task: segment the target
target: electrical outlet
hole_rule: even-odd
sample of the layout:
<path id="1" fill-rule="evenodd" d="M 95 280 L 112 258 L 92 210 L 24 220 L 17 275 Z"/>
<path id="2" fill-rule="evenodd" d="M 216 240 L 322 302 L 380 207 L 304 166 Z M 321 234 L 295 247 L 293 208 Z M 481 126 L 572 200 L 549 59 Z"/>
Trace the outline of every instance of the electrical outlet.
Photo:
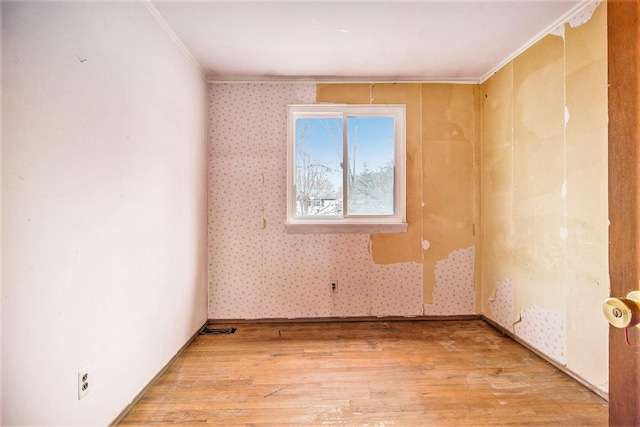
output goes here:
<path id="1" fill-rule="evenodd" d="M 90 368 L 88 365 L 87 367 L 78 372 L 78 401 L 84 397 L 89 393 L 91 389 L 90 385 L 92 380 L 90 373 Z"/>
<path id="2" fill-rule="evenodd" d="M 332 280 L 330 283 L 330 289 L 331 293 L 337 293 L 338 291 L 338 281 L 336 280 Z"/>

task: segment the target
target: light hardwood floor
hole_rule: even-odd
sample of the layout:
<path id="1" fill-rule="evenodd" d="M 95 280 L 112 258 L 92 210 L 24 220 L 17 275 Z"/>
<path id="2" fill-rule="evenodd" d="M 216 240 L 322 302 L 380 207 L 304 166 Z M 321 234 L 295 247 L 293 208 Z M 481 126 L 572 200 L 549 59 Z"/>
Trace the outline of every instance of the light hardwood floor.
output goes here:
<path id="1" fill-rule="evenodd" d="M 400 321 L 240 324 L 233 335 L 199 336 L 146 394 L 121 423 L 127 426 L 165 424 L 243 426 L 445 426 L 529 425 L 548 426 L 607 426 L 607 402 L 532 353 L 480 320 L 465 321 Z"/>

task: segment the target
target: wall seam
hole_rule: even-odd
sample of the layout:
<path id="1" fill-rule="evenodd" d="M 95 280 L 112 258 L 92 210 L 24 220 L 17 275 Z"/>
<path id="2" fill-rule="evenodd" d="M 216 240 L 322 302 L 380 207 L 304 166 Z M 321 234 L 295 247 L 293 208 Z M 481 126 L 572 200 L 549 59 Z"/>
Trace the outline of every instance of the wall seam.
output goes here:
<path id="1" fill-rule="evenodd" d="M 260 283 L 259 287 L 261 296 L 261 301 L 265 299 L 266 280 L 265 273 L 265 233 L 264 228 L 265 220 L 265 194 L 266 190 L 265 181 L 265 140 L 266 136 L 261 134 L 264 132 L 264 123 L 265 119 L 264 115 L 265 107 L 265 100 L 266 96 L 264 92 L 264 86 L 258 83 L 257 87 L 260 94 L 259 113 L 259 120 L 261 132 L 259 136 L 260 157 L 260 178 L 261 176 L 260 189 L 261 220 L 260 229 Z M 261 304 L 260 312 L 263 319 L 265 316 L 264 305 Z"/>
<path id="2" fill-rule="evenodd" d="M 425 252 L 423 244 L 425 239 L 424 228 L 424 187 L 423 189 L 424 181 L 424 163 L 423 165 L 424 156 L 423 152 L 424 148 L 424 140 L 423 121 L 424 117 L 423 108 L 423 93 L 424 83 L 419 84 L 419 104 L 420 116 L 419 120 L 420 132 L 420 189 L 421 201 L 420 220 L 421 252 L 422 276 L 422 300 L 421 309 L 422 315 L 424 315 L 425 309 L 425 294 L 424 290 L 425 284 L 424 274 Z"/>

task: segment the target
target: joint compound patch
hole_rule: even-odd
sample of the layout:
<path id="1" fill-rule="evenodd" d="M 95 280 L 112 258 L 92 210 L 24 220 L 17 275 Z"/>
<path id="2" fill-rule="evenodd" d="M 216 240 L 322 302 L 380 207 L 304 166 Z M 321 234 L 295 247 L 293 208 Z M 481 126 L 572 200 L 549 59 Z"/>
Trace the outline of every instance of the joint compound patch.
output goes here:
<path id="1" fill-rule="evenodd" d="M 474 258 L 474 246 L 468 248 L 455 250 L 451 252 L 447 258 L 436 262 L 435 267 L 435 284 L 433 292 L 433 303 L 429 304 L 424 304 L 424 315 L 452 315 L 475 314 Z"/>
<path id="2" fill-rule="evenodd" d="M 560 236 L 563 241 L 566 241 L 568 237 L 568 229 L 564 227 L 563 226 L 560 230 Z"/>
<path id="3" fill-rule="evenodd" d="M 514 325 L 516 335 L 548 356 L 565 365 L 567 362 L 567 343 L 566 320 L 566 313 L 552 311 L 537 305 L 531 305 L 530 309 L 524 309 L 520 311 L 520 321 Z"/>
<path id="4" fill-rule="evenodd" d="M 507 279 L 501 282 L 496 282 L 495 298 L 491 301 L 488 302 L 488 307 L 499 325 L 512 332 L 514 331 L 513 322 L 515 310 L 514 304 L 513 283 L 511 279 Z"/>
<path id="5" fill-rule="evenodd" d="M 425 250 L 429 249 L 430 246 L 430 242 L 427 240 L 423 240 L 422 245 L 423 250 Z"/>

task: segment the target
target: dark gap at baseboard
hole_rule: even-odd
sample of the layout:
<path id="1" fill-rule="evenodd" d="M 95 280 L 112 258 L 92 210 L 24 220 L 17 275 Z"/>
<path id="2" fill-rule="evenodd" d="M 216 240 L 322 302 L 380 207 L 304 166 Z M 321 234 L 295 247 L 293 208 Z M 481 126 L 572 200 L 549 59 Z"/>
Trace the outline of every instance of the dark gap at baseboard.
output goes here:
<path id="1" fill-rule="evenodd" d="M 362 316 L 364 317 L 329 317 L 307 318 L 271 318 L 249 319 L 208 319 L 207 325 L 218 325 L 222 324 L 226 325 L 237 324 L 257 324 L 280 323 L 319 323 L 342 322 L 374 322 L 378 321 L 383 322 L 418 321 L 458 321 L 483 320 L 483 315 L 454 315 L 450 316 L 412 316 L 414 317 L 402 316 L 372 317 Z"/>

